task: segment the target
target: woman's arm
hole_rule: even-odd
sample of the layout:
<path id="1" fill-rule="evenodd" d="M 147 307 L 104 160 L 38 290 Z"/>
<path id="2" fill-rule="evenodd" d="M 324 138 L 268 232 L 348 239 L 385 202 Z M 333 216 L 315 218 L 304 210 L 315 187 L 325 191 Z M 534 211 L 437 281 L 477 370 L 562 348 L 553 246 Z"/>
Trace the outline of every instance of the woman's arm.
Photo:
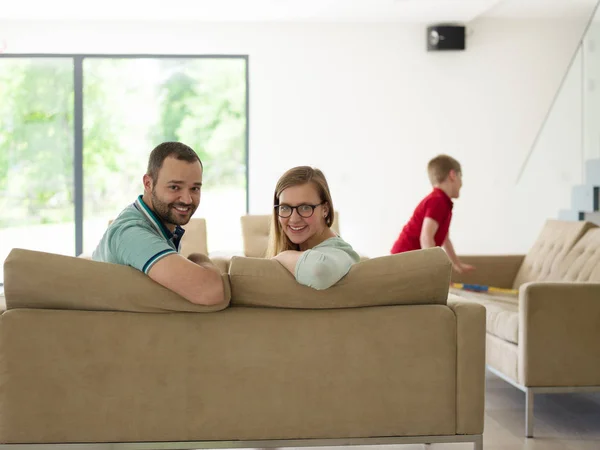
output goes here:
<path id="1" fill-rule="evenodd" d="M 292 250 L 288 250 L 280 253 L 271 259 L 277 260 L 281 264 L 293 275 L 295 274 L 296 265 L 301 256 L 304 252 Z"/>
<path id="2" fill-rule="evenodd" d="M 327 289 L 335 284 L 348 273 L 351 267 L 356 261 L 344 250 L 337 248 L 330 248 L 326 247 L 306 251 L 301 255 L 296 264 L 295 276 L 297 281 L 302 284 L 318 290 Z"/>

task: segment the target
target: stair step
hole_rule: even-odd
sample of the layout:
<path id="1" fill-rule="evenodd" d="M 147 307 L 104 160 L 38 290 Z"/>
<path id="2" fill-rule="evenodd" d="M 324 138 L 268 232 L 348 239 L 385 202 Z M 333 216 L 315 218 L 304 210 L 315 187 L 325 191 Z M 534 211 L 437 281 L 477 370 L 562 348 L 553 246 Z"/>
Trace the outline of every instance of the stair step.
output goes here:
<path id="1" fill-rule="evenodd" d="M 592 222 L 600 226 L 600 212 L 596 211 L 594 212 L 586 212 L 582 213 L 583 219 L 587 221 Z"/>
<path id="2" fill-rule="evenodd" d="M 575 210 L 560 210 L 558 214 L 558 218 L 559 220 L 568 221 L 577 221 L 581 220 L 579 211 Z"/>
<path id="3" fill-rule="evenodd" d="M 578 211 L 600 211 L 600 186 L 584 185 L 580 185 L 572 187 L 571 204 L 572 209 Z"/>
<path id="4" fill-rule="evenodd" d="M 600 159 L 592 159 L 585 162 L 585 183 L 592 185 L 600 185 Z"/>

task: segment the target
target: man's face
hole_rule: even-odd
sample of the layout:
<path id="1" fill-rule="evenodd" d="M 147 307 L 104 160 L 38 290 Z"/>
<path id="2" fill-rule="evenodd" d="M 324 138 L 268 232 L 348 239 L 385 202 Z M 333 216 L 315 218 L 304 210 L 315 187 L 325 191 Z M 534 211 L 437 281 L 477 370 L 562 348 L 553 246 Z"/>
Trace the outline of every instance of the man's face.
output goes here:
<path id="1" fill-rule="evenodd" d="M 145 191 L 151 195 L 152 207 L 154 211 L 167 227 L 187 224 L 198 207 L 200 202 L 202 181 L 202 167 L 198 161 L 190 162 L 179 160 L 174 157 L 166 157 L 154 183 L 148 175 L 144 176 Z"/>

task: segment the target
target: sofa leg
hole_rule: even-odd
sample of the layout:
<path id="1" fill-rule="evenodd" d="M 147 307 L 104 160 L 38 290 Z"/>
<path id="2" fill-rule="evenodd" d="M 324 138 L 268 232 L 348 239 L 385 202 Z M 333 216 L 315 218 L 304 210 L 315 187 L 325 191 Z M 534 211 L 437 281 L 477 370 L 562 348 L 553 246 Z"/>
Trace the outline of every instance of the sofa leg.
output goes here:
<path id="1" fill-rule="evenodd" d="M 533 438 L 534 416 L 534 394 L 532 389 L 528 389 L 525 391 L 526 399 L 526 419 L 525 423 L 526 427 L 526 438 Z"/>

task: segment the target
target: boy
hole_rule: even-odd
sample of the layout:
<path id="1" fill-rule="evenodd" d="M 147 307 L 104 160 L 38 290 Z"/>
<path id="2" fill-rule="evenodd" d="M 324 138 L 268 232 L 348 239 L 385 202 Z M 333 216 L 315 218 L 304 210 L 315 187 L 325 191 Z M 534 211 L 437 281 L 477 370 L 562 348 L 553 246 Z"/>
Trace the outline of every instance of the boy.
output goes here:
<path id="1" fill-rule="evenodd" d="M 403 229 L 391 250 L 391 254 L 439 246 L 444 249 L 452 262 L 454 270 L 459 273 L 464 273 L 473 271 L 475 267 L 461 262 L 455 252 L 449 237 L 449 228 L 451 220 L 453 204 L 452 199 L 458 198 L 462 184 L 461 164 L 452 157 L 445 155 L 439 155 L 430 161 L 427 168 L 430 181 L 433 187 L 433 191 L 419 203 L 410 219 Z"/>

